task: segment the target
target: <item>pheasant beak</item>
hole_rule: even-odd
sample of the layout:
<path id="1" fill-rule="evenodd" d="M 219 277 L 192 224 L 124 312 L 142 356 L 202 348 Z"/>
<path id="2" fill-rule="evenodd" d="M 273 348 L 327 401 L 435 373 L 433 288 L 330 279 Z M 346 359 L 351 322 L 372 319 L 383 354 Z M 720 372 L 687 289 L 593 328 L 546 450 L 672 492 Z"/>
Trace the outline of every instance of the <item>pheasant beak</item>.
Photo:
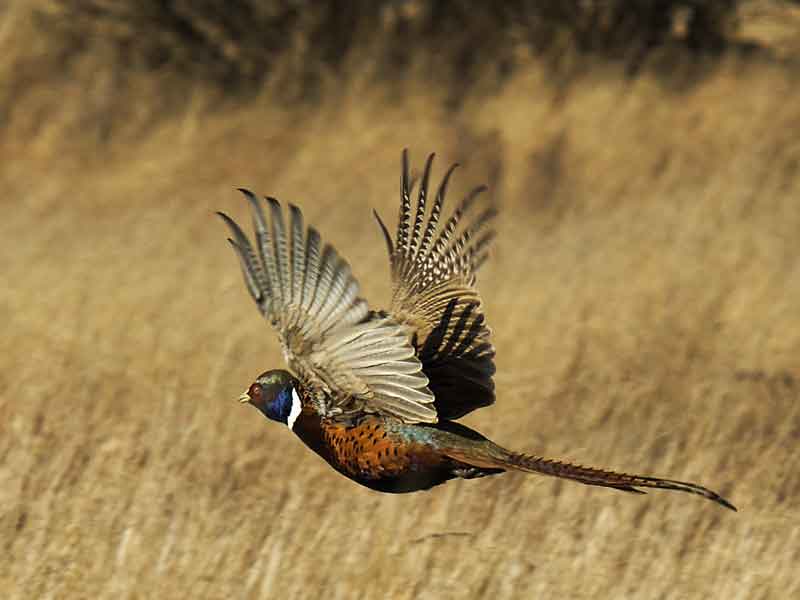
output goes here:
<path id="1" fill-rule="evenodd" d="M 248 392 L 245 392 L 239 396 L 239 402 L 242 403 L 249 403 L 251 400 L 250 396 Z"/>

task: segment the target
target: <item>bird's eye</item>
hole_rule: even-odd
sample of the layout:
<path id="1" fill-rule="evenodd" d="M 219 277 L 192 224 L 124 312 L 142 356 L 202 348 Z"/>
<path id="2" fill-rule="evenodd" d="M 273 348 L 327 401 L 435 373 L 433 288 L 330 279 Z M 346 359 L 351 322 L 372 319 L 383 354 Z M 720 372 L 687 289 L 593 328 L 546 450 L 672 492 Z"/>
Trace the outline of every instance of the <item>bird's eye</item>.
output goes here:
<path id="1" fill-rule="evenodd" d="M 262 392 L 261 384 L 255 383 L 249 387 L 248 393 L 252 400 L 256 401 L 260 400 Z"/>

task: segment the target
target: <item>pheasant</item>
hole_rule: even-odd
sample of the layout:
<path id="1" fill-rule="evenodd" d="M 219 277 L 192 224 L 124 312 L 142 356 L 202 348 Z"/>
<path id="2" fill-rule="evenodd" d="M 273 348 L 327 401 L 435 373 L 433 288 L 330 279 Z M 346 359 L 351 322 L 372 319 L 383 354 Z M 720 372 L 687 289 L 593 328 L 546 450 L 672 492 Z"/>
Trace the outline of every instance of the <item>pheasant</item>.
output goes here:
<path id="1" fill-rule="evenodd" d="M 429 155 L 422 174 L 415 203 L 407 151 L 403 151 L 399 220 L 394 241 L 380 217 L 375 213 L 388 249 L 393 290 L 389 311 L 373 311 L 359 293 L 359 285 L 349 266 L 331 245 L 324 244 L 316 228 L 306 226 L 300 208 L 289 203 L 287 221 L 281 204 L 271 196 L 261 200 L 247 189 L 241 189 L 253 212 L 254 244 L 231 217 L 218 212 L 231 231 L 230 242 L 240 261 L 245 284 L 262 315 L 275 327 L 289 370 L 271 370 L 261 374 L 240 398 L 274 421 L 281 422 L 340 474 L 374 490 L 397 493 L 425 490 L 454 478 L 475 478 L 516 471 L 547 475 L 634 493 L 644 493 L 642 487 L 694 493 L 735 511 L 735 507 L 718 493 L 693 483 L 592 468 L 511 451 L 456 421 L 464 415 L 494 403 L 494 353 L 476 285 L 476 273 L 485 260 L 495 232 L 490 228 L 498 212 L 484 200 L 485 185 L 473 189 L 446 218 L 442 217 L 447 188 L 457 164 L 447 170 L 431 202 L 429 184 L 434 155 Z"/>

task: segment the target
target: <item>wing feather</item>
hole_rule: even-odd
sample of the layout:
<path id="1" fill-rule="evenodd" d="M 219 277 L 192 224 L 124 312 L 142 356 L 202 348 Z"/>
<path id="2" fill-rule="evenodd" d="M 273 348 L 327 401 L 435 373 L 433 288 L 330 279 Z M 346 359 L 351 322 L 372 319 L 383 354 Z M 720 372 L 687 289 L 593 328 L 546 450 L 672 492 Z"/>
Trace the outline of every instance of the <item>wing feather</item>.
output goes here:
<path id="1" fill-rule="evenodd" d="M 291 271 L 293 276 L 292 283 L 292 288 L 293 308 L 299 314 L 303 302 L 306 256 L 305 257 L 306 247 L 305 241 L 303 238 L 303 218 L 302 213 L 297 206 L 290 204 L 289 207 L 290 212 L 291 234 L 291 248 L 292 254 Z"/>
<path id="2" fill-rule="evenodd" d="M 267 197 L 266 200 L 269 206 L 271 215 L 273 254 L 277 267 L 279 283 L 284 304 L 288 306 L 292 304 L 292 287 L 288 256 L 288 248 L 283 215 L 280 205 L 277 200 L 271 197 Z"/>
<path id="3" fill-rule="evenodd" d="M 309 228 L 306 238 L 305 259 L 304 270 L 303 298 L 300 309 L 304 312 L 308 312 L 314 300 L 318 283 L 320 268 L 321 257 L 320 246 L 320 235 L 315 229 Z"/>
<path id="4" fill-rule="evenodd" d="M 482 311 L 480 297 L 475 287 L 475 274 L 486 259 L 489 245 L 494 236 L 491 224 L 498 212 L 492 205 L 475 212 L 475 208 L 486 186 L 476 187 L 458 204 L 446 220 L 442 220 L 444 203 L 450 179 L 457 165 L 451 165 L 442 179 L 426 220 L 426 206 L 433 155 L 427 159 L 422 176 L 413 225 L 409 235 L 409 222 L 412 211 L 408 153 L 404 151 L 402 157 L 401 198 L 400 216 L 394 245 L 385 226 L 376 213 L 389 252 L 393 289 L 390 315 L 413 328 L 417 352 L 429 381 L 429 387 L 436 397 L 436 408 L 440 418 L 457 418 L 476 408 L 494 402 L 494 351 Z"/>
<path id="5" fill-rule="evenodd" d="M 263 313 L 269 308 L 268 290 L 270 289 L 267 277 L 253 250 L 249 241 L 237 224 L 223 213 L 216 213 L 224 220 L 229 227 L 235 239 L 228 239 L 239 257 L 242 270 L 249 291 Z"/>
<path id="6" fill-rule="evenodd" d="M 401 248 L 405 249 L 407 243 L 409 223 L 411 210 L 410 189 L 410 180 L 408 158 L 407 153 L 404 152 L 402 162 L 401 185 L 401 202 L 397 233 L 397 249 Z"/>
<path id="7" fill-rule="evenodd" d="M 251 269 L 248 265 L 246 256 L 242 249 L 236 242 L 229 238 L 228 241 L 234 249 L 237 254 L 248 291 L 264 313 L 262 304 L 264 297 L 260 285 L 256 282 Z"/>
<path id="8" fill-rule="evenodd" d="M 407 250 L 407 257 L 410 258 L 409 254 L 419 245 L 421 237 L 423 220 L 425 216 L 428 186 L 432 164 L 435 156 L 436 155 L 432 154 L 427 159 L 418 195 L 417 207 L 412 237 Z"/>
<path id="9" fill-rule="evenodd" d="M 447 171 L 440 185 L 432 208 L 430 217 L 420 247 L 420 253 L 422 257 L 427 256 L 435 234 L 443 206 L 450 177 L 455 170 L 459 165 L 455 162 Z"/>
<path id="10" fill-rule="evenodd" d="M 231 244 L 239 259 L 247 289 L 262 313 L 276 327 L 289 366 L 318 399 L 318 410 L 326 417 L 340 418 L 361 412 L 383 412 L 408 422 L 437 422 L 433 393 L 428 389 L 428 379 L 410 341 L 410 328 L 389 317 L 372 312 L 364 299 L 359 297 L 359 286 L 348 265 L 329 244 L 323 247 L 318 231 L 310 227 L 304 229 L 302 211 L 290 204 L 288 227 L 280 203 L 273 198 L 266 198 L 267 213 L 256 196 L 247 190 L 241 190 L 250 204 L 258 254 L 240 227 L 226 215 L 218 213 L 232 232 Z"/>
<path id="11" fill-rule="evenodd" d="M 278 269 L 272 250 L 272 244 L 267 228 L 267 222 L 261 204 L 251 191 L 239 188 L 251 206 L 253 215 L 253 226 L 261 260 L 260 267 L 265 274 L 269 284 L 268 293 L 276 302 L 281 302 L 281 296 L 282 290 L 278 273 Z M 226 218 L 226 222 L 230 227 L 232 222 Z M 241 232 L 236 224 L 236 228 Z"/>

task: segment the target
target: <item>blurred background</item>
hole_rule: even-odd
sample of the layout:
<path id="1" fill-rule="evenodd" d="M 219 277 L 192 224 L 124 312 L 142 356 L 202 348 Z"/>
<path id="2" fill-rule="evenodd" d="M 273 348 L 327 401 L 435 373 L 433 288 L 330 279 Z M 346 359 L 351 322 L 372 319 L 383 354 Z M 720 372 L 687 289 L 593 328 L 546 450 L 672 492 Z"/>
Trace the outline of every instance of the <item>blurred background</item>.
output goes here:
<path id="1" fill-rule="evenodd" d="M 4 598 L 478 598 L 786 598 L 800 595 L 798 514 L 800 405 L 800 3 L 776 0 L 687 0 L 470 3 L 454 0 L 348 2 L 169 0 L 7 0 L 0 5 L 0 255 L 2 263 L 0 397 L 0 583 Z M 688 495 L 655 492 L 641 497 L 520 474 L 447 484 L 428 492 L 395 497 L 364 490 L 335 473 L 284 430 L 234 401 L 258 373 L 283 365 L 276 339 L 248 298 L 216 209 L 248 221 L 239 185 L 301 205 L 309 221 L 347 257 L 374 307 L 389 303 L 388 264 L 371 208 L 395 223 L 401 151 L 408 146 L 417 172 L 429 152 L 437 152 L 436 178 L 454 161 L 462 163 L 450 187 L 450 202 L 483 181 L 501 210 L 494 253 L 478 277 L 497 350 L 497 404 L 464 420 L 505 446 L 588 464 L 703 483 L 722 493 L 741 509 L 736 515 Z"/>

